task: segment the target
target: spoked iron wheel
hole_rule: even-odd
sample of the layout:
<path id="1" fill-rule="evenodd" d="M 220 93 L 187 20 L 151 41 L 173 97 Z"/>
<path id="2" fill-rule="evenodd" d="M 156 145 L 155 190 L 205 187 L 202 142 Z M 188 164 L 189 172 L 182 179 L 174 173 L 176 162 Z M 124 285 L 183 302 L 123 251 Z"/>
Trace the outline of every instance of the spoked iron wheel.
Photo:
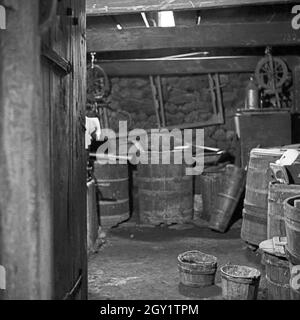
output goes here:
<path id="1" fill-rule="evenodd" d="M 276 57 L 272 57 L 266 56 L 259 61 L 256 68 L 255 73 L 256 79 L 260 87 L 270 91 L 274 91 L 274 87 L 279 90 L 288 79 L 288 71 L 287 67 L 285 63 L 282 59 Z"/>

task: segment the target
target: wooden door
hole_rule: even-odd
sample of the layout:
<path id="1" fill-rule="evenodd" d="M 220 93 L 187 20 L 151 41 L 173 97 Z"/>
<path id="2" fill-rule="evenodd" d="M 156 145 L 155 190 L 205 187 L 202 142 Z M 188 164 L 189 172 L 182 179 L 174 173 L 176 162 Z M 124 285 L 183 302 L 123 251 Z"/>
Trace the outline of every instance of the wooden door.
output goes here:
<path id="1" fill-rule="evenodd" d="M 87 287 L 86 283 L 87 273 L 86 255 L 87 251 L 86 240 L 86 171 L 84 142 L 85 86 L 85 49 L 85 1 L 79 0 L 74 1 L 65 0 L 59 2 L 58 14 L 50 30 L 43 38 L 43 46 L 46 50 L 46 60 L 44 64 L 43 72 L 50 75 L 49 79 L 44 79 L 43 84 L 50 87 L 44 89 L 45 102 L 50 101 L 49 109 L 50 125 L 50 136 L 51 182 L 53 217 L 53 299 L 85 299 L 87 295 Z M 48 56 L 54 56 L 53 51 L 66 61 L 66 68 L 61 70 L 49 60 Z M 50 100 L 46 95 L 50 92 Z"/>
<path id="2" fill-rule="evenodd" d="M 4 299 L 85 299 L 87 295 L 86 203 L 86 169 L 84 141 L 85 81 L 85 0 L 58 0 L 58 9 L 49 29 L 41 37 L 39 25 L 39 5 L 50 2 L 39 0 L 13 0 L 8 10 L 7 29 L 0 37 L 0 212 L 0 264 L 6 268 L 7 276 L 7 288 L 4 294 Z"/>
<path id="3" fill-rule="evenodd" d="M 70 178 L 72 195 L 70 222 L 71 227 L 70 231 L 72 236 L 72 257 L 73 279 L 77 279 L 81 274 L 82 280 L 76 299 L 87 299 L 87 243 L 86 228 L 87 224 L 86 217 L 86 157 L 84 140 L 85 124 L 86 78 L 86 40 L 85 32 L 86 28 L 85 7 L 85 1 L 81 0 L 73 0 L 72 3 L 74 10 L 73 29 L 71 47 L 71 51 L 72 55 L 71 60 L 73 67 L 71 95 L 72 111 L 71 115 L 72 131 L 71 137 L 72 141 L 71 146 L 72 173 Z"/>

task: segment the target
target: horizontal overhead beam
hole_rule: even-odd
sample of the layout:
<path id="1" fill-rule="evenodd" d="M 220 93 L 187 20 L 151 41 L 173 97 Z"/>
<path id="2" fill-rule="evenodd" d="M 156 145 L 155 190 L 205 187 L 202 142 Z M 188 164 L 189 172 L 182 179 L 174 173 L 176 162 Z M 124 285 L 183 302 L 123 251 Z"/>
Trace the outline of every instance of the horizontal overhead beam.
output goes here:
<path id="1" fill-rule="evenodd" d="M 136 76 L 159 75 L 173 75 L 213 73 L 220 72 L 224 73 L 237 72 L 253 72 L 258 62 L 263 57 L 253 56 L 239 56 L 237 57 L 224 57 L 202 58 L 167 59 L 148 59 L 128 60 L 106 61 L 99 61 L 99 65 L 104 69 L 108 76 Z"/>
<path id="2" fill-rule="evenodd" d="M 134 28 L 127 30 L 104 30 L 96 26 L 90 26 L 87 31 L 87 48 L 89 52 L 93 51 L 97 52 L 139 50 L 182 48 L 200 48 L 241 47 L 279 46 L 300 45 L 300 32 L 292 28 L 290 20 L 287 22 L 270 22 L 248 23 L 222 24 L 205 24 L 193 27 L 143 28 Z"/>
<path id="3" fill-rule="evenodd" d="M 87 15 L 106 15 L 125 14 L 156 11 L 165 11 L 169 10 L 173 11 L 182 10 L 194 10 L 215 8 L 234 7 L 249 5 L 281 4 L 288 4 L 296 1 L 282 0 L 191 0 L 189 1 L 181 0 L 110 0 L 87 0 L 87 5 L 86 7 Z"/>

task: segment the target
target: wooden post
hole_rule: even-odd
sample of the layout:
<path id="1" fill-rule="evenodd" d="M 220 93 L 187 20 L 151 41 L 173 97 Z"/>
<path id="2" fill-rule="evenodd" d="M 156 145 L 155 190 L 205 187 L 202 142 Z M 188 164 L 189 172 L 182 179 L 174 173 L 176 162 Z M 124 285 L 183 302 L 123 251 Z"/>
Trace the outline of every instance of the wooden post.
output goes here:
<path id="1" fill-rule="evenodd" d="M 293 109 L 293 113 L 300 113 L 300 64 L 297 64 L 293 69 L 293 82 L 294 90 L 293 95 L 294 93 Z"/>
<path id="2" fill-rule="evenodd" d="M 87 229 L 86 200 L 86 163 L 84 141 L 85 130 L 83 124 L 85 124 L 86 88 L 86 46 L 85 35 L 86 27 L 85 0 L 73 0 L 74 12 L 75 16 L 78 17 L 78 24 L 73 26 L 72 43 L 73 75 L 71 93 L 71 99 L 73 107 L 71 118 L 72 127 L 72 145 L 71 149 L 72 163 L 72 175 L 70 178 L 72 194 L 71 213 L 71 219 L 73 239 L 73 250 L 74 258 L 73 267 L 75 279 L 81 273 L 82 277 L 81 286 L 76 299 L 87 300 Z"/>
<path id="3" fill-rule="evenodd" d="M 162 11 L 170 10 L 175 11 L 196 10 L 229 7 L 238 7 L 252 5 L 268 5 L 289 3 L 289 0 L 192 0 L 190 1 L 174 0 L 103 0 L 87 0 L 87 15 L 107 15 L 131 13 Z"/>
<path id="4" fill-rule="evenodd" d="M 49 139 L 48 112 L 40 102 L 40 44 L 38 23 L 39 15 L 39 0 L 12 0 L 7 11 L 7 30 L 1 31 L 0 44 L 0 187 L 0 264 L 6 268 L 6 284 L 5 299 L 49 299 L 51 295 L 51 234 L 49 166 L 49 149 L 47 148 Z"/>
<path id="5" fill-rule="evenodd" d="M 215 73 L 220 72 L 227 73 L 250 72 L 254 72 L 256 66 L 261 56 L 237 56 L 235 57 L 216 57 L 200 58 L 166 59 L 143 59 L 121 60 L 101 61 L 101 66 L 110 77 L 127 76 L 167 75 L 199 74 Z"/>
<path id="6" fill-rule="evenodd" d="M 175 27 L 153 28 L 133 28 L 125 30 L 104 29 L 95 24 L 90 24 L 87 31 L 87 46 L 89 52 L 102 52 L 119 51 L 168 49 L 183 48 L 187 49 L 194 48 L 243 48 L 273 46 L 300 46 L 300 36 L 298 31 L 293 29 L 289 20 L 284 21 L 276 22 L 270 22 L 262 21 L 258 22 L 218 23 L 203 24 L 198 26 L 190 27 Z"/>

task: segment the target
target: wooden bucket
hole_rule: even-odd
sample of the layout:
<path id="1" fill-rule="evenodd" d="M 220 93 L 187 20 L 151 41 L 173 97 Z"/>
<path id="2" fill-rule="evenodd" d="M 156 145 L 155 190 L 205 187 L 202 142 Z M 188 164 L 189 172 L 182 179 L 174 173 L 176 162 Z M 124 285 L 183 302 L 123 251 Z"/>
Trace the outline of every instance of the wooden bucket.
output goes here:
<path id="1" fill-rule="evenodd" d="M 284 208 L 283 204 L 284 200 L 290 197 L 295 196 L 300 194 L 300 185 L 292 185 L 280 184 L 276 182 L 270 182 L 269 186 L 268 201 L 268 206 L 267 229 L 267 234 L 268 240 L 276 236 L 286 236 L 286 230 L 284 218 Z"/>
<path id="2" fill-rule="evenodd" d="M 300 195 L 288 198 L 284 202 L 284 217 L 286 229 L 287 243 L 287 250 L 290 256 L 295 260 L 300 261 L 300 209 L 294 206 L 295 201 L 300 200 Z"/>
<path id="3" fill-rule="evenodd" d="M 221 232 L 225 232 L 226 231 L 230 221 L 239 201 L 242 193 L 244 189 L 245 177 L 245 170 L 233 165 L 227 165 L 225 171 L 223 179 L 223 183 L 221 187 L 221 192 L 217 193 L 216 203 L 213 211 L 212 212 L 209 227 L 214 230 Z"/>
<path id="4" fill-rule="evenodd" d="M 192 287 L 201 287 L 210 286 L 215 283 L 215 276 L 217 268 L 217 258 L 211 255 L 206 254 L 196 250 L 192 251 L 188 251 L 183 253 L 178 256 L 178 266 L 180 278 L 180 282 L 184 285 Z"/>
<path id="5" fill-rule="evenodd" d="M 202 195 L 203 207 L 202 213 L 200 217 L 201 218 L 207 221 L 210 221 L 212 212 L 215 210 L 217 195 L 222 188 L 223 179 L 224 173 L 224 169 L 220 169 L 216 168 L 215 171 L 211 171 L 203 172 L 200 176 L 200 182 Z"/>
<path id="6" fill-rule="evenodd" d="M 225 300 L 256 300 L 257 298 L 258 291 L 261 273 L 256 269 L 245 266 L 233 265 L 225 265 L 220 268 L 221 273 L 222 285 L 222 295 Z"/>
<path id="7" fill-rule="evenodd" d="M 128 219 L 130 215 L 129 202 L 129 193 L 128 164 L 108 164 L 102 165 L 95 162 L 94 169 L 97 181 L 98 193 L 98 199 L 100 210 L 100 223 L 103 228 L 110 228 Z"/>
<path id="8" fill-rule="evenodd" d="M 98 237 L 99 223 L 97 208 L 96 195 L 96 189 L 95 182 L 92 180 L 87 182 L 87 245 L 88 253 L 94 251 L 94 248 Z"/>
<path id="9" fill-rule="evenodd" d="M 265 266 L 266 270 L 266 276 L 268 296 L 268 300 L 290 300 L 290 287 L 289 283 L 290 279 L 290 274 L 289 263 L 287 259 L 283 257 L 280 257 L 264 252 L 262 260 Z"/>
<path id="10" fill-rule="evenodd" d="M 268 297 L 269 300 L 290 300 L 290 274 L 289 263 L 286 254 L 285 248 L 287 241 L 286 237 L 274 237 L 260 243 L 259 247 L 262 252 L 262 262 L 265 266 L 267 287 Z"/>
<path id="11" fill-rule="evenodd" d="M 139 203 L 139 209 L 140 221 L 145 224 L 150 224 L 154 225 L 178 223 L 185 223 L 193 219 L 193 175 L 186 175 L 186 165 L 174 164 L 173 157 L 175 153 L 171 151 L 170 164 L 164 164 L 160 162 L 157 164 L 138 164 L 138 181 Z M 161 160 L 162 152 L 157 151 L 157 155 Z"/>
<path id="12" fill-rule="evenodd" d="M 247 172 L 245 197 L 244 204 L 243 220 L 241 234 L 241 238 L 245 241 L 251 244 L 258 245 L 267 238 L 267 223 L 268 201 L 268 192 L 269 182 L 272 181 L 272 175 L 268 165 L 274 162 L 281 157 L 284 151 L 279 149 L 260 149 L 256 148 L 251 150 L 249 163 Z"/>

